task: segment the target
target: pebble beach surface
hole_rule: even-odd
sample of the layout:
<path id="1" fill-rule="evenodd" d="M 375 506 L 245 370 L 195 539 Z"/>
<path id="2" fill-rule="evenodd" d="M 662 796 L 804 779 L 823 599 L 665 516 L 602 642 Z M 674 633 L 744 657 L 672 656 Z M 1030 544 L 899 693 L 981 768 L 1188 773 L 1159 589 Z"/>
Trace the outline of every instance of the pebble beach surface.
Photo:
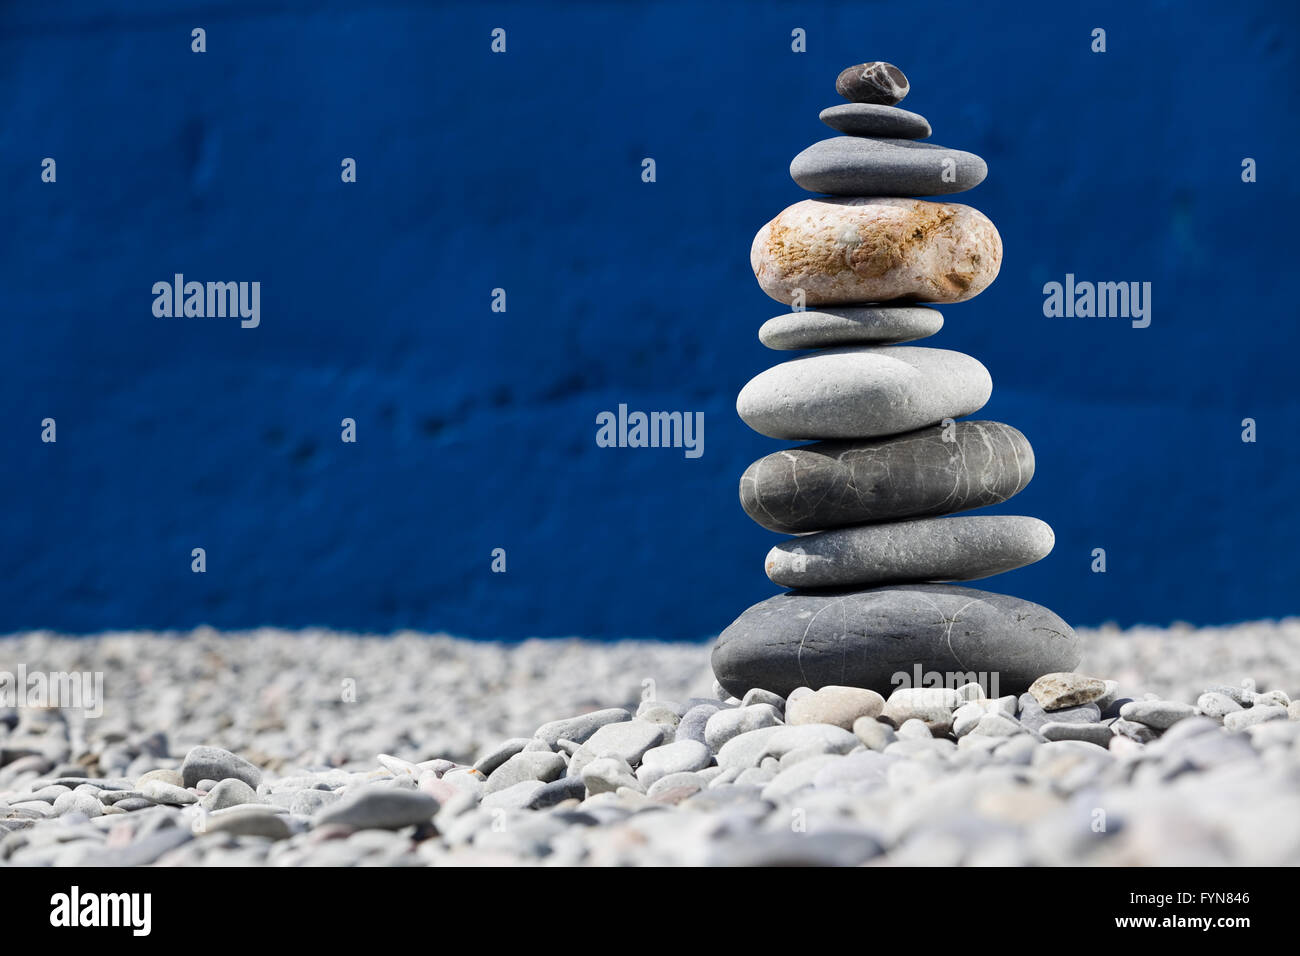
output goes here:
<path id="1" fill-rule="evenodd" d="M 28 706 L 0 707 L 0 865 L 359 865 L 499 864 L 592 865 L 920 864 L 929 865 L 1256 865 L 1300 863 L 1300 684 L 1300 619 L 1197 630 L 1189 627 L 1079 630 L 1085 658 L 1073 673 L 1038 680 L 1027 694 L 983 698 L 979 688 L 889 696 L 855 688 L 795 689 L 786 698 L 757 687 L 737 700 L 714 688 L 709 645 L 568 640 L 497 644 L 418 634 L 366 637 L 319 631 L 117 633 L 78 639 L 34 632 L 0 639 L 0 672 L 102 672 L 103 716 Z"/>

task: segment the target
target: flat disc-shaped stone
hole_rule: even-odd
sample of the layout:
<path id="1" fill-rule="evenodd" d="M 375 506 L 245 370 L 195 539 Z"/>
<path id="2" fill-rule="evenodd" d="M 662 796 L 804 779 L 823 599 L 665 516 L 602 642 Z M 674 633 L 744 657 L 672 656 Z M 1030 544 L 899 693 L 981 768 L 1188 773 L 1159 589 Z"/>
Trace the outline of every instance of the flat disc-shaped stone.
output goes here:
<path id="1" fill-rule="evenodd" d="M 969 190 L 984 180 L 988 172 L 984 160 L 975 154 L 934 144 L 901 139 L 876 139 L 857 136 L 840 136 L 817 142 L 797 155 L 790 164 L 790 174 L 798 185 L 809 191 L 841 196 L 902 197 L 944 195 Z"/>
<path id="2" fill-rule="evenodd" d="M 834 439 L 867 438 L 901 433 L 973 413 L 986 403 L 992 392 L 991 376 L 982 364 L 961 352 L 910 346 L 854 347 L 825 350 L 789 360 L 760 373 L 744 386 L 737 399 L 737 413 L 751 428 L 769 437 L 787 439 Z"/>
<path id="3" fill-rule="evenodd" d="M 1032 479 L 1036 465 L 1032 449 L 1024 435 L 1010 425 L 989 421 L 962 421 L 880 440 L 856 442 L 818 442 L 770 454 L 750 465 L 740 480 L 740 501 L 747 514 L 760 525 L 777 532 L 802 533 L 856 524 L 949 514 L 1001 503 L 1020 492 Z"/>
<path id="4" fill-rule="evenodd" d="M 860 306 L 785 313 L 769 320 L 759 329 L 759 339 L 766 347 L 776 350 L 797 350 L 859 344 L 901 343 L 921 339 L 937 333 L 943 326 L 943 316 L 936 310 L 920 307 Z"/>
<path id="5" fill-rule="evenodd" d="M 931 135 L 931 126 L 924 116 L 897 107 L 874 104 L 846 103 L 826 108 L 818 115 L 822 122 L 834 129 L 847 135 L 892 138 L 908 140 L 924 139 Z"/>
<path id="6" fill-rule="evenodd" d="M 911 199 L 858 197 L 808 199 L 789 206 L 758 231 L 751 247 L 751 267 L 764 293 L 788 306 L 800 301 L 805 306 L 878 304 L 900 302 L 960 302 L 975 297 L 997 277 L 1002 257 L 1001 239 L 992 223 L 980 211 L 962 204 Z"/>
<path id="7" fill-rule="evenodd" d="M 784 696 L 802 685 L 815 689 L 828 685 L 864 687 L 888 696 L 903 680 L 910 684 L 918 667 L 922 674 L 934 674 L 945 687 L 978 681 L 993 696 L 990 686 L 996 679 L 997 694 L 1021 693 L 1041 674 L 1073 670 L 1081 658 L 1080 642 L 1070 626 L 1046 608 L 1015 597 L 950 585 L 905 585 L 878 589 L 786 592 L 752 606 L 721 633 L 711 655 L 716 679 L 729 694 L 740 696 L 756 686 Z"/>
<path id="8" fill-rule="evenodd" d="M 868 587 L 902 583 L 970 581 L 1009 571 L 1042 560 L 1053 548 L 1054 535 L 1047 523 L 1032 517 L 983 515 L 921 519 L 833 529 L 788 540 L 772 548 L 764 565 L 769 578 L 778 585 L 795 588 Z"/>

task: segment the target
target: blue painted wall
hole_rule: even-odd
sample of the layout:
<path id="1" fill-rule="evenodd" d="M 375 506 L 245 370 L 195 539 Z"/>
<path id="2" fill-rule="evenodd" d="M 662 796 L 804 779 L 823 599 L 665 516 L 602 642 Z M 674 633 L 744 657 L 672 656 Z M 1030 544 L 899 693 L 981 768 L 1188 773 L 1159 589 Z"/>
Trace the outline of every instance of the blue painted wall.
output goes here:
<path id="1" fill-rule="evenodd" d="M 981 415 L 1021 427 L 1037 450 L 1038 476 L 1003 512 L 1039 515 L 1056 527 L 1058 549 L 1041 564 L 988 583 L 1051 606 L 1075 624 L 1238 620 L 1297 612 L 1296 310 L 1296 4 L 1100 3 L 1084 12 L 1010 3 L 506 4 L 211 2 L 66 0 L 0 9 L 0 210 L 0 409 L 1 630 L 318 624 L 382 632 L 405 626 L 474 635 L 706 636 L 773 591 L 761 567 L 775 536 L 750 523 L 737 504 L 737 477 L 750 461 L 781 446 L 751 432 L 734 416 L 734 393 L 774 359 L 754 333 L 779 307 L 757 289 L 747 255 L 756 228 L 803 195 L 786 174 L 791 156 L 829 131 L 816 120 L 843 65 L 883 57 L 905 69 L 914 90 L 904 105 L 929 117 L 936 142 L 978 152 L 990 164 L 987 182 L 962 197 L 998 224 L 1006 249 L 1000 280 L 972 302 L 943 309 L 948 324 L 932 344 L 975 354 L 993 373 L 995 395 Z M 1117 319 L 1045 319 L 1041 286 L 1065 276 L 1153 282 L 1153 324 L 1140 331 Z M 595 415 L 622 402 L 634 409 L 704 411 L 706 454 L 596 448 Z M 154 318 L 151 286 L 178 271 L 192 279 L 261 281 L 262 326 L 243 330 L 234 319 Z M 507 28 L 507 54 L 489 52 L 491 28 Z M 357 158 L 358 183 L 340 182 L 341 158 Z M 207 29 L 208 53 L 190 53 L 193 26 Z M 190 573 L 191 548 L 207 549 L 207 573 Z M 1094 547 L 1107 549 L 1108 573 L 1089 572 Z M 1242 158 L 1258 160 L 1258 183 L 1240 181 Z M 1258 420 L 1258 443 L 1240 441 L 1242 418 Z M 357 420 L 358 443 L 339 441 L 343 417 Z M 40 443 L 44 417 L 57 419 L 57 444 Z M 1107 53 L 1090 52 L 1092 28 L 1107 29 Z M 57 183 L 40 182 L 42 158 L 57 159 Z M 807 30 L 807 53 L 790 52 L 792 28 Z M 507 574 L 489 571 L 495 547 L 507 549 Z M 658 182 L 641 182 L 642 158 L 656 159 Z M 507 313 L 489 310 L 495 287 L 507 289 Z"/>

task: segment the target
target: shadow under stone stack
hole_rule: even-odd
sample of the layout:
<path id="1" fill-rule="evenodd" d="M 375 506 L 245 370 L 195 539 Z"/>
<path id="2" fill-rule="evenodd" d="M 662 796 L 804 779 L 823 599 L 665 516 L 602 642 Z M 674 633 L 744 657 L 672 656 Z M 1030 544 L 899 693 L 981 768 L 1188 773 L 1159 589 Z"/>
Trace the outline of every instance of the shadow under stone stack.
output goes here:
<path id="1" fill-rule="evenodd" d="M 759 284 L 769 296 L 796 309 L 764 323 L 758 337 L 772 350 L 814 350 L 757 374 L 741 391 L 736 405 L 741 418 L 759 433 L 778 439 L 815 442 L 774 453 L 750 465 L 740 481 L 741 505 L 756 522 L 771 530 L 797 535 L 770 550 L 765 568 L 773 583 L 794 589 L 751 607 L 721 634 L 711 658 L 718 682 L 737 697 L 756 687 L 785 695 L 799 686 L 852 685 L 887 693 L 921 674 L 938 675 L 948 687 L 973 679 L 1002 694 L 1023 692 L 1042 673 L 1072 670 L 1081 656 L 1075 632 L 1052 611 L 1018 598 L 942 583 L 983 578 L 1035 562 L 1052 550 L 1052 528 L 1032 517 L 975 515 L 942 517 L 1003 502 L 1026 487 L 1034 472 L 1033 450 L 1019 430 L 993 421 L 955 421 L 980 410 L 991 396 L 991 375 L 977 359 L 951 350 L 903 345 L 935 334 L 944 324 L 939 312 L 915 303 L 958 303 L 977 296 L 996 278 L 1002 257 L 1001 237 L 987 217 L 970 206 L 910 198 L 962 192 L 982 182 L 986 164 L 975 154 L 917 141 L 931 134 L 925 118 L 895 106 L 908 92 L 907 80 L 895 66 L 872 63 L 846 69 L 835 86 L 850 102 L 823 110 L 822 121 L 846 134 L 815 143 L 793 159 L 790 174 L 802 188 L 827 195 L 795 203 L 758 231 L 750 259 Z"/>

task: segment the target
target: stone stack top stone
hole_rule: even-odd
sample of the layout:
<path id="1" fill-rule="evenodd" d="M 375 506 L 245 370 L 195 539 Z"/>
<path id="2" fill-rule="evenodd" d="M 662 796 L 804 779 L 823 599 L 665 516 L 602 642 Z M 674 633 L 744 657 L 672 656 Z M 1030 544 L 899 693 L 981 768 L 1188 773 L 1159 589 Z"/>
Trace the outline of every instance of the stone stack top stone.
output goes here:
<path id="1" fill-rule="evenodd" d="M 988 171 L 984 160 L 975 154 L 930 143 L 916 142 L 929 136 L 932 130 L 927 118 L 895 106 L 909 91 L 909 84 L 901 70 L 889 63 L 873 62 L 850 67 L 839 74 L 835 89 L 849 101 L 820 111 L 822 122 L 845 135 L 814 142 L 792 160 L 789 171 L 797 184 L 808 191 L 826 195 L 870 198 L 940 196 L 969 190 L 983 181 Z"/>
<path id="2" fill-rule="evenodd" d="M 840 73 L 835 84 L 838 93 L 852 103 L 875 104 L 892 106 L 902 101 L 908 93 L 910 88 L 907 78 L 899 68 L 884 61 L 872 61 L 847 68 Z"/>

